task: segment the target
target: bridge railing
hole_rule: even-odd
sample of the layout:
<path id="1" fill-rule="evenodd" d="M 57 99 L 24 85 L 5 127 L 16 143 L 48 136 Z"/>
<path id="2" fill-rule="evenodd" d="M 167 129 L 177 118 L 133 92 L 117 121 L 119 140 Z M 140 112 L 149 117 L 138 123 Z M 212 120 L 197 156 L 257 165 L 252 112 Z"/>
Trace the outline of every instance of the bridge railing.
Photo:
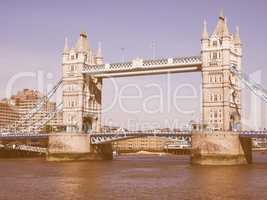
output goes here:
<path id="1" fill-rule="evenodd" d="M 130 62 L 116 63 L 111 64 L 93 65 L 84 65 L 82 72 L 85 73 L 98 73 L 105 72 L 120 71 L 136 69 L 145 68 L 162 67 L 169 66 L 186 65 L 190 64 L 195 65 L 193 64 L 199 65 L 202 63 L 201 58 L 198 56 L 193 56 L 189 57 L 180 57 L 170 58 L 152 59 L 150 60 L 136 59 Z"/>

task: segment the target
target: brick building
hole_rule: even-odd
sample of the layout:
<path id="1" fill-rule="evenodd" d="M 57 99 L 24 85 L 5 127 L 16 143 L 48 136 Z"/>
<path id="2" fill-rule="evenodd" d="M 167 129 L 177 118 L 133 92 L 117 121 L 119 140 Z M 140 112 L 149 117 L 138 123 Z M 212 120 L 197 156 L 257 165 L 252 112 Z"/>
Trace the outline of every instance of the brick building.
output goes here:
<path id="1" fill-rule="evenodd" d="M 14 106 L 10 104 L 5 101 L 0 101 L 0 129 L 3 129 L 10 126 L 13 123 L 18 120 L 19 116 L 19 113 L 15 106 Z"/>

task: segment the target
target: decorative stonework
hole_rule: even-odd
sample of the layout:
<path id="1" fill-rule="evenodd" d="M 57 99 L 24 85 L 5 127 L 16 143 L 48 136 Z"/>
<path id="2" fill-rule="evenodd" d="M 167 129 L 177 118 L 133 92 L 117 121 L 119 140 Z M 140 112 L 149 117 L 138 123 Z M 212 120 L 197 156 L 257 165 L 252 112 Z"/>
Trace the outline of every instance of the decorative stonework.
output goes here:
<path id="1" fill-rule="evenodd" d="M 81 33 L 80 37 L 77 42 L 76 47 L 69 49 L 66 43 L 63 54 L 63 63 L 62 61 L 63 75 L 63 124 L 66 126 L 67 132 L 87 132 L 92 130 L 95 131 L 100 131 L 101 111 L 102 79 L 83 74 L 82 71 L 85 65 L 91 66 L 95 66 L 97 64 L 101 65 L 103 59 L 101 55 L 101 50 L 98 50 L 97 55 L 98 56 L 94 55 L 88 44 L 88 40 L 85 33 Z"/>
<path id="2" fill-rule="evenodd" d="M 240 128 L 241 120 L 241 105 L 240 94 L 241 92 L 239 80 L 235 75 L 231 73 L 230 68 L 231 65 L 235 65 L 238 70 L 241 70 L 241 66 L 242 50 L 239 36 L 239 32 L 235 34 L 229 32 L 224 16 L 220 16 L 216 28 L 211 36 L 209 36 L 206 22 L 204 22 L 204 28 L 202 36 L 201 45 L 202 69 L 203 101 L 202 103 L 203 123 L 208 125 L 209 128 L 215 130 L 222 130 L 226 131 Z"/>

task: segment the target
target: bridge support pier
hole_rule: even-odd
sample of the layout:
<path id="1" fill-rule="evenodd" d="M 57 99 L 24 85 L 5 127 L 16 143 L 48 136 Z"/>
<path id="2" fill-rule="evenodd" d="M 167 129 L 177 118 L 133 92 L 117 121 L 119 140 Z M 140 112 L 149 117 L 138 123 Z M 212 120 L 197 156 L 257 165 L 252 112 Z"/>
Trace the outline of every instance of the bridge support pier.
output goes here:
<path id="1" fill-rule="evenodd" d="M 89 136 L 86 134 L 80 133 L 82 134 L 72 133 L 58 133 L 56 134 L 51 134 L 49 137 L 48 151 L 47 158 L 48 161 L 62 161 L 85 160 L 108 160 L 112 159 L 112 148 L 111 144 L 95 145 L 91 145 Z"/>
<path id="2" fill-rule="evenodd" d="M 252 162 L 252 144 L 250 138 L 241 138 L 237 133 L 231 132 L 223 132 L 217 131 L 211 133 L 207 132 L 193 133 L 192 136 L 192 145 L 191 162 L 192 164 L 207 165 L 233 165 L 248 164 Z"/>

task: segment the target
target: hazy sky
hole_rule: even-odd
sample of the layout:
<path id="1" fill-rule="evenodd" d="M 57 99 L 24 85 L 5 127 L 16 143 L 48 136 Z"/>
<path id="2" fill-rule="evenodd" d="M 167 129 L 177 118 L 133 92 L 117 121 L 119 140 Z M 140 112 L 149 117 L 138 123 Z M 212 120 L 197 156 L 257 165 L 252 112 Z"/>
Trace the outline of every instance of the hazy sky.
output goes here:
<path id="1" fill-rule="evenodd" d="M 244 71 L 249 74 L 261 70 L 262 84 L 266 87 L 267 79 L 266 75 L 267 51 L 267 2 L 263 0 L 250 1 L 246 0 L 212 1 L 205 0 L 197 1 L 189 0 L 185 1 L 175 0 L 133 0 L 61 1 L 40 1 L 36 0 L 30 1 L 0 1 L 0 64 L 1 68 L 0 79 L 0 97 L 6 97 L 6 88 L 14 76 L 25 72 L 30 73 L 43 73 L 45 84 L 55 83 L 59 79 L 61 68 L 61 55 L 64 43 L 64 38 L 68 37 L 71 45 L 75 44 L 80 31 L 87 31 L 91 48 L 96 49 L 98 41 L 102 42 L 105 62 L 120 62 L 124 58 L 130 60 L 137 57 L 152 58 L 152 41 L 156 41 L 156 57 L 190 56 L 200 54 L 200 42 L 203 20 L 207 19 L 209 32 L 213 31 L 221 8 L 223 8 L 231 31 L 235 31 L 235 26 L 239 25 L 244 54 L 243 65 Z M 123 95 L 139 95 L 138 99 L 126 100 L 121 104 L 131 110 L 139 108 L 138 113 L 124 113 L 118 100 L 112 110 L 104 114 L 103 121 L 124 126 L 129 122 L 131 126 L 144 126 L 158 123 L 163 127 L 168 123 L 183 124 L 192 118 L 198 120 L 200 109 L 200 92 L 201 76 L 199 72 L 191 74 L 175 74 L 170 77 L 171 89 L 171 94 L 182 84 L 191 84 L 196 88 L 198 97 L 193 100 L 184 99 L 178 101 L 179 106 L 186 110 L 197 110 L 192 114 L 184 114 L 172 108 L 168 109 L 168 79 L 167 75 L 124 78 L 116 79 L 116 83 Z M 156 84 L 161 85 L 163 94 L 163 108 L 158 112 L 151 114 L 146 113 L 143 108 L 144 100 L 153 95 L 159 94 Z M 111 104 L 114 94 L 111 80 L 104 80 L 104 87 L 103 106 L 107 107 Z M 19 89 L 37 87 L 37 81 L 33 78 L 24 78 L 17 81 L 13 93 Z M 253 116 L 250 111 L 250 101 L 251 95 L 246 91 L 244 100 L 247 110 L 245 116 Z M 155 98 L 145 102 L 146 106 L 151 110 L 156 110 L 159 99 Z M 192 91 L 185 88 L 179 94 L 192 95 Z M 266 116 L 267 108 L 251 108 L 258 114 L 255 110 L 261 109 Z M 124 92 L 123 87 L 128 84 L 133 88 Z M 262 126 L 266 126 L 267 117 L 264 117 Z M 136 85 L 141 89 L 143 95 L 136 89 Z"/>

